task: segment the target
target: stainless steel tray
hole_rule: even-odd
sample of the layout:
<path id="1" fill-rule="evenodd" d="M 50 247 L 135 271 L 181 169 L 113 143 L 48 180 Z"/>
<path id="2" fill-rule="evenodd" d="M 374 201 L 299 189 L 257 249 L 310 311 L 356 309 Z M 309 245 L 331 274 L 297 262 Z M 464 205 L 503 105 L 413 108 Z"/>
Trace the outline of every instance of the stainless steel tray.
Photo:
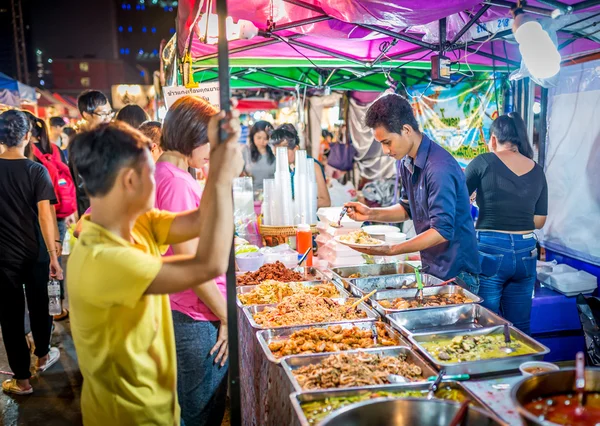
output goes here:
<path id="1" fill-rule="evenodd" d="M 329 398 L 351 397 L 380 392 L 396 392 L 421 391 L 426 398 L 430 383 L 417 383 L 406 385 L 394 385 L 374 387 L 367 389 L 356 389 L 352 390 L 344 389 L 320 390 L 301 393 L 295 392 L 290 395 L 290 399 L 294 410 L 301 426 L 315 426 L 315 423 L 310 424 L 302 408 L 302 404 L 322 400 Z M 476 406 L 483 409 L 492 415 L 492 412 L 480 398 L 457 381 L 445 381 L 440 386 L 441 389 L 457 389 L 464 393 L 472 402 Z M 330 415 L 338 410 L 333 410 L 327 415 Z M 343 409 L 354 404 L 347 404 Z M 396 398 L 394 397 L 383 397 L 386 398 Z"/>
<path id="2" fill-rule="evenodd" d="M 332 280 L 325 281 L 307 281 L 299 282 L 299 284 L 309 287 L 330 282 L 334 284 L 339 293 L 339 297 L 345 298 L 351 296 L 349 292 L 344 288 L 344 286 L 337 282 Z M 236 291 L 236 295 L 245 294 L 250 292 L 258 286 L 237 286 Z M 257 306 L 255 305 L 243 305 L 240 300 L 236 296 L 236 302 L 239 307 L 250 306 Z"/>
<path id="3" fill-rule="evenodd" d="M 379 314 L 367 305 L 366 302 L 362 302 L 357 306 L 368 315 L 366 318 L 356 319 L 351 319 L 340 321 L 327 321 L 319 323 L 305 324 L 296 325 L 312 325 L 335 324 L 361 322 L 367 322 L 377 320 L 380 318 Z M 269 305 L 262 305 L 246 306 L 242 308 L 245 315 L 253 328 L 261 330 L 289 328 L 291 327 L 289 325 L 276 327 L 262 326 L 255 322 L 253 316 L 255 313 L 263 311 L 266 307 L 274 307 L 278 304 L 271 304 Z M 330 299 L 343 304 L 349 298 L 334 298 Z"/>
<path id="4" fill-rule="evenodd" d="M 410 274 L 406 274 L 388 275 L 373 277 L 346 279 L 350 287 L 351 292 L 355 295 L 360 297 L 374 290 L 385 290 L 404 289 L 415 288 L 416 292 L 416 277 L 414 273 Z M 441 285 L 444 281 L 438 278 L 428 274 L 421 274 L 423 285 L 426 287 Z"/>
<path id="5" fill-rule="evenodd" d="M 370 298 L 374 309 L 382 315 L 386 315 L 397 312 L 402 312 L 418 310 L 427 310 L 438 307 L 422 307 L 402 310 L 398 309 L 388 309 L 380 305 L 379 300 L 401 298 L 409 300 L 415 299 L 417 291 L 416 289 L 402 289 L 400 290 L 389 290 L 379 291 Z M 446 285 L 442 286 L 428 287 L 423 289 L 423 297 L 441 294 L 462 294 L 474 301 L 471 303 L 481 303 L 483 299 L 463 288 L 457 285 Z M 448 305 L 452 307 L 457 305 Z"/>
<path id="6" fill-rule="evenodd" d="M 467 331 L 459 331 L 440 333 L 414 334 L 409 336 L 409 340 L 414 344 L 425 358 L 439 370 L 443 367 L 448 375 L 461 374 L 478 375 L 517 370 L 520 364 L 527 361 L 538 361 L 543 359 L 544 355 L 548 354 L 550 351 L 547 347 L 521 332 L 514 327 L 510 326 L 511 339 L 521 341 L 537 351 L 533 354 L 512 356 L 474 361 L 469 361 L 453 363 L 443 362 L 438 360 L 431 354 L 421 346 L 421 342 L 427 342 L 442 339 L 451 339 L 457 336 L 468 334 L 472 336 L 476 335 L 503 334 L 503 326 L 496 326 L 496 327 Z"/>
<path id="7" fill-rule="evenodd" d="M 315 267 L 298 267 L 291 269 L 303 275 L 305 279 L 299 282 L 313 282 L 318 281 L 329 280 L 329 278 L 319 269 Z M 236 272 L 236 278 L 248 273 L 250 272 Z M 239 285 L 238 285 L 238 287 L 244 287 Z"/>
<path id="8" fill-rule="evenodd" d="M 333 278 L 346 286 L 350 286 L 348 280 L 351 275 L 359 273 L 361 274 L 363 278 L 370 277 L 375 277 L 387 275 L 393 275 L 414 273 L 414 268 L 406 263 L 401 262 L 399 263 L 390 263 L 380 264 L 362 265 L 342 267 L 330 268 Z"/>
<path id="9" fill-rule="evenodd" d="M 347 390 L 370 389 L 391 386 L 403 387 L 417 383 L 426 382 L 428 377 L 438 374 L 422 357 L 408 347 L 397 347 L 395 348 L 376 348 L 360 350 L 343 351 L 332 354 L 317 354 L 293 356 L 284 357 L 281 364 L 296 392 L 303 393 L 309 391 L 301 388 L 292 371 L 306 365 L 319 363 L 326 358 L 332 355 L 338 354 L 371 353 L 379 354 L 383 356 L 397 356 L 401 354 L 407 354 L 407 360 L 418 366 L 422 369 L 423 380 L 404 384 L 376 385 L 370 386 L 352 387 L 342 388 Z"/>
<path id="10" fill-rule="evenodd" d="M 259 344 L 269 361 L 279 364 L 284 357 L 276 358 L 268 346 L 272 341 L 287 339 L 293 332 L 309 328 L 316 328 L 325 329 L 333 325 L 329 325 L 315 326 L 313 325 L 283 328 L 275 330 L 273 329 L 259 331 L 256 333 Z M 379 346 L 379 348 L 392 348 L 402 346 L 411 347 L 410 343 L 395 330 L 387 324 L 380 322 L 390 334 L 393 337 L 399 341 L 398 345 L 390 346 Z M 345 329 L 350 329 L 354 327 L 357 327 L 361 329 L 367 329 L 376 331 L 376 323 L 372 322 L 353 322 L 338 324 Z M 305 356 L 310 354 L 297 354 L 296 356 Z M 326 351 L 321 354 L 327 353 Z M 332 352 L 328 352 L 330 355 Z"/>
<path id="11" fill-rule="evenodd" d="M 464 331 L 507 324 L 512 325 L 511 323 L 482 306 L 477 304 L 465 304 L 463 305 L 452 305 L 428 309 L 424 312 L 417 310 L 402 311 L 390 314 L 386 316 L 390 323 L 404 335 L 407 336 L 418 333 L 423 333 L 455 331 L 463 330 Z"/>

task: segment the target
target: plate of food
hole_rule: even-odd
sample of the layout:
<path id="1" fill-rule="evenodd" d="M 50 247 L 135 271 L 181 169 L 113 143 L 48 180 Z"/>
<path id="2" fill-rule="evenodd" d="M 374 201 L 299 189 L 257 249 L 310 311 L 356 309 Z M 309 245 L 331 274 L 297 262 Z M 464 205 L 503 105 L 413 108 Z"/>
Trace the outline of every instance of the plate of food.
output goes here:
<path id="1" fill-rule="evenodd" d="M 340 235 L 335 237 L 335 241 L 352 248 L 366 248 L 386 246 L 387 244 L 383 241 L 372 237 L 367 233 L 362 230 L 358 230 L 345 235 Z"/>

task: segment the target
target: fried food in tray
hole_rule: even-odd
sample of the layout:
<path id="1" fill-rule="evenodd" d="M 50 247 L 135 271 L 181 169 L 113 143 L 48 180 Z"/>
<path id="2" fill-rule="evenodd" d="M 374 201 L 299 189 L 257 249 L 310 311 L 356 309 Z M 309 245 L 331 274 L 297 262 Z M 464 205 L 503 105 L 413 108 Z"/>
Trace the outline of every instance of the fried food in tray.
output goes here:
<path id="1" fill-rule="evenodd" d="M 401 375 L 411 382 L 424 380 L 422 370 L 419 366 L 407 361 L 407 354 L 402 354 L 395 356 L 386 356 L 364 352 L 362 353 L 346 353 L 334 354 L 317 364 L 306 365 L 291 371 L 302 388 L 306 390 L 317 389 L 343 388 L 389 384 L 388 375 Z"/>
<path id="2" fill-rule="evenodd" d="M 293 282 L 306 281 L 307 279 L 301 274 L 293 270 L 288 268 L 281 262 L 277 261 L 277 262 L 264 265 L 254 272 L 249 272 L 237 277 L 237 286 L 252 285 L 257 285 L 266 280 L 274 280 L 282 282 Z"/>
<path id="3" fill-rule="evenodd" d="M 366 329 L 354 326 L 351 328 L 344 328 L 340 325 L 336 325 L 325 328 L 319 328 L 313 327 L 295 331 L 287 338 L 270 342 L 268 346 L 274 357 L 278 358 L 290 355 L 307 354 L 329 352 L 335 352 L 356 349 L 365 349 L 375 347 L 400 345 L 400 342 L 393 336 L 391 336 L 384 324 L 380 322 L 376 322 L 376 337 L 373 329 Z"/>
<path id="4" fill-rule="evenodd" d="M 238 294 L 238 298 L 243 305 L 272 304 L 281 302 L 285 297 L 300 293 L 326 297 L 340 297 L 339 291 L 332 282 L 323 283 L 311 285 L 305 285 L 301 283 L 294 282 L 288 283 L 272 280 L 265 280 L 249 292 L 242 294 Z"/>
<path id="5" fill-rule="evenodd" d="M 336 301 L 326 297 L 316 296 L 308 294 L 295 294 L 286 298 L 275 307 L 267 307 L 263 310 L 254 314 L 253 319 L 258 325 L 266 327 L 274 327 L 289 326 L 338 321 L 366 318 L 367 314 L 358 307 L 348 310 L 352 304 L 357 300 L 348 298 L 343 306 Z"/>
<path id="6" fill-rule="evenodd" d="M 440 294 L 423 297 L 422 302 L 415 298 L 405 299 L 406 298 L 385 299 L 376 301 L 385 309 L 393 309 L 402 310 L 426 307 L 432 307 L 452 305 L 461 304 L 472 303 L 473 300 L 460 293 L 456 293 L 452 294 Z"/>
<path id="7" fill-rule="evenodd" d="M 352 244 L 369 245 L 381 245 L 382 241 L 378 239 L 373 238 L 367 233 L 362 230 L 358 230 L 348 234 L 340 236 L 339 239 L 340 241 Z"/>

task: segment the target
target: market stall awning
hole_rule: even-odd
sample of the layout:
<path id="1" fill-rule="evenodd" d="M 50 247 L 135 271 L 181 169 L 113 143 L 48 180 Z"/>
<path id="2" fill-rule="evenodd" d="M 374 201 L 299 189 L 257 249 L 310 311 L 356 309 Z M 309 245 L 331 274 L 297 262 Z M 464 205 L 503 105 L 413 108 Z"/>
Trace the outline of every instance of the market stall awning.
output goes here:
<path id="1" fill-rule="evenodd" d="M 35 89 L 20 82 L 0 72 L 0 103 L 18 108 L 23 103 L 35 104 L 37 100 Z"/>

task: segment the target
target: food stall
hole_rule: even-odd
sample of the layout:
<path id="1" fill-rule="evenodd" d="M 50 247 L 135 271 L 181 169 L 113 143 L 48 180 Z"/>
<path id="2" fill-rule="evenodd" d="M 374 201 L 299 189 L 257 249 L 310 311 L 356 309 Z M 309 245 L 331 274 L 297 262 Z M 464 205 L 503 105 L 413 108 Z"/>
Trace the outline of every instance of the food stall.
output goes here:
<path id="1" fill-rule="evenodd" d="M 239 335 L 241 418 L 246 425 L 309 425 L 326 423 L 351 406 L 367 407 L 368 399 L 400 399 L 410 402 L 428 395 L 460 403 L 468 400 L 490 424 L 521 424 L 522 402 L 529 402 L 510 395 L 524 376 L 532 373 L 521 364 L 540 361 L 551 352 L 547 346 L 513 327 L 510 323 L 479 305 L 480 299 L 457 285 L 423 275 L 408 264 L 397 262 L 391 265 L 360 265 L 347 268 L 299 268 L 293 271 L 280 264 L 266 264 L 256 272 L 238 273 L 235 297 Z M 450 84 L 438 70 L 461 76 L 461 82 L 486 71 L 504 80 L 521 65 L 518 47 L 511 35 L 510 7 L 515 5 L 506 1 L 414 2 L 400 7 L 393 2 L 350 1 L 254 0 L 247 2 L 230 2 L 228 14 L 246 30 L 228 34 L 231 87 L 282 90 L 297 98 L 301 105 L 312 96 L 328 95 L 331 91 L 399 91 L 398 85 Z M 188 1 L 180 1 L 176 47 L 169 59 L 180 84 L 189 85 L 208 83 L 224 76 L 210 32 L 210 16 L 214 13 L 213 2 Z M 574 27 L 558 33 L 562 56 L 572 58 L 598 48 L 596 41 L 588 36 L 583 21 L 599 11 L 596 2 L 574 2 L 566 9 L 554 1 L 530 2 L 523 7 L 527 12 L 562 21 L 562 27 Z M 501 103 L 514 105 L 532 123 L 530 82 L 494 95 L 499 110 Z M 206 28 L 197 27 L 197 18 L 207 14 Z M 535 374 L 555 367 L 533 364 Z M 306 135 L 309 142 L 315 133 L 308 122 Z M 560 303 L 553 294 L 546 294 L 549 303 Z M 421 296 L 414 290 L 425 285 Z M 220 48 L 227 45 L 222 34 Z"/>

